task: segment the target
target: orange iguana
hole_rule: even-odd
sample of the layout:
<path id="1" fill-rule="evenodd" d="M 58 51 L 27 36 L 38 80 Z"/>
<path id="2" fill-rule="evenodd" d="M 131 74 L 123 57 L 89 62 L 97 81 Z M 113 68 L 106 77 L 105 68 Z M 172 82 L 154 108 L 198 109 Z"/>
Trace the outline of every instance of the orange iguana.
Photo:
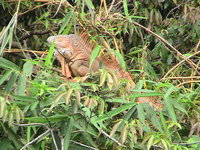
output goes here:
<path id="1" fill-rule="evenodd" d="M 111 56 L 107 55 L 102 55 L 94 60 L 94 62 L 91 67 L 92 68 L 89 67 L 90 61 L 90 56 L 93 49 L 93 45 L 89 42 L 87 37 L 83 34 L 79 35 L 73 34 L 69 34 L 71 35 L 64 35 L 50 36 L 47 40 L 49 44 L 55 43 L 54 47 L 56 51 L 55 52 L 59 61 L 60 61 L 63 75 L 68 78 L 79 76 L 82 77 L 84 76 L 91 71 L 95 72 L 99 70 L 102 63 L 104 67 L 104 68 L 112 74 L 114 74 L 119 78 L 123 78 L 128 79 L 130 87 L 133 88 L 135 87 L 135 84 L 132 79 L 131 75 L 127 72 L 120 68 L 120 65 L 117 60 Z M 137 99 L 138 104 L 139 103 L 147 103 L 152 106 L 161 108 L 162 104 L 159 103 L 155 97 L 141 97 Z"/>
<path id="2" fill-rule="evenodd" d="M 125 78 L 129 80 L 130 80 L 131 84 L 135 85 L 129 73 L 121 69 L 119 64 L 116 59 L 113 59 L 107 55 L 100 56 L 95 59 L 93 64 L 92 64 L 91 68 L 89 68 L 90 60 L 90 56 L 93 49 L 92 43 L 88 42 L 88 38 L 83 34 L 82 35 L 70 34 L 71 35 L 66 35 L 50 36 L 47 40 L 49 44 L 55 42 L 54 48 L 56 49 L 56 54 L 61 64 L 62 72 L 62 74 L 68 78 L 71 77 L 80 76 L 84 76 L 91 71 L 94 72 L 98 71 L 99 68 L 100 70 L 100 64 L 102 63 L 105 69 L 110 72 L 114 73 L 117 77 L 121 78 Z"/>

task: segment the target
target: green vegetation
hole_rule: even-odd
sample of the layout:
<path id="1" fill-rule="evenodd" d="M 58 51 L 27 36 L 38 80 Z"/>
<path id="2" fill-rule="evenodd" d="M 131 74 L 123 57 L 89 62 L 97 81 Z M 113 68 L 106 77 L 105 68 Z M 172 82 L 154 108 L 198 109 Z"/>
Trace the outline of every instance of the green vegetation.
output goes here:
<path id="1" fill-rule="evenodd" d="M 67 1 L 61 0 L 0 0 L 0 7 L 0 107 L 0 149 L 13 150 L 19 149 L 42 150 L 67 150 L 112 149 L 127 150 L 131 149 L 142 150 L 158 149 L 173 150 L 196 150 L 200 149 L 200 43 L 200 0 L 194 0 L 93 0 L 71 0 Z M 50 35 L 65 34 L 76 34 L 85 31 L 96 47 L 90 59 L 92 62 L 99 52 L 109 48 L 115 53 L 122 68 L 126 68 L 133 76 L 136 84 L 135 89 L 130 89 L 125 79 L 121 80 L 114 78 L 116 77 L 103 69 L 89 76 L 85 82 L 72 82 L 65 80 L 60 73 L 60 65 L 53 54 L 54 47 L 47 44 L 46 40 Z M 83 80 L 76 77 L 77 81 Z M 137 100 L 149 102 L 143 103 Z"/>

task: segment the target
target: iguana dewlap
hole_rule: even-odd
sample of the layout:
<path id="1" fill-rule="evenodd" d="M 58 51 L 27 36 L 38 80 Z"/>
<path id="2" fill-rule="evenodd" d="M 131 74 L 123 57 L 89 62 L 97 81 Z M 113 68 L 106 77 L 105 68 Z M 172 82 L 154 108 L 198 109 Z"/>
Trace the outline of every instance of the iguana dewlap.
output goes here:
<path id="1" fill-rule="evenodd" d="M 57 56 L 61 64 L 62 70 L 62 74 L 67 77 L 71 76 L 70 72 L 72 72 L 72 76 L 84 76 L 91 71 L 96 72 L 100 67 L 102 63 L 104 67 L 104 68 L 110 72 L 114 73 L 117 77 L 121 78 L 125 78 L 129 80 L 134 84 L 131 77 L 129 73 L 121 69 L 119 64 L 117 60 L 109 58 L 108 59 L 109 55 L 105 55 L 103 56 L 97 57 L 91 67 L 91 70 L 89 67 L 90 56 L 93 49 L 93 47 L 83 35 L 69 34 L 71 35 L 66 35 L 50 36 L 47 40 L 49 44 L 50 44 L 54 42 L 55 43 L 54 48 L 55 46 Z"/>

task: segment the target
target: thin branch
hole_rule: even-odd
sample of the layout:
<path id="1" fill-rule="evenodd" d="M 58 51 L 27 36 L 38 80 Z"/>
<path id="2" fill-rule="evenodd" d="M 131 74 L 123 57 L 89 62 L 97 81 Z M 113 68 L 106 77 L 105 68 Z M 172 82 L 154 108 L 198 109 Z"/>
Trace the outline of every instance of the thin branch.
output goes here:
<path id="1" fill-rule="evenodd" d="M 51 129 L 48 129 L 48 130 L 44 132 L 44 133 L 40 135 L 36 138 L 25 145 L 19 150 L 24 150 L 26 148 L 30 145 L 34 143 L 45 136 L 50 132 L 51 132 Z"/>
<path id="2" fill-rule="evenodd" d="M 187 81 L 179 84 L 179 85 L 176 86 L 179 87 L 185 84 L 194 83 L 200 83 L 200 80 L 190 80 L 192 81 Z"/>
<path id="3" fill-rule="evenodd" d="M 110 13 L 114 5 L 115 1 L 116 0 L 112 0 L 111 4 L 108 10 L 108 15 Z"/>
<path id="4" fill-rule="evenodd" d="M 43 126 L 48 129 L 47 130 L 47 131 L 40 135 L 36 138 L 22 147 L 20 150 L 23 150 L 24 149 L 35 142 L 43 137 L 50 132 L 51 132 L 51 135 L 55 146 L 56 150 L 58 150 L 58 146 L 57 146 L 53 132 L 53 129 L 51 129 L 46 125 L 41 123 L 37 123 L 23 124 L 19 124 L 13 123 L 13 125 L 16 125 L 21 127 L 30 126 Z"/>
<path id="5" fill-rule="evenodd" d="M 34 9 L 42 7 L 49 4 L 49 2 L 45 3 L 41 5 L 38 5 L 26 11 L 19 14 L 18 13 L 18 17 L 23 15 L 34 10 Z"/>
<path id="6" fill-rule="evenodd" d="M 59 150 L 57 145 L 53 131 L 54 130 L 51 130 L 51 134 L 53 141 L 53 142 L 55 146 L 56 150 Z"/>
<path id="7" fill-rule="evenodd" d="M 28 49 L 7 49 L 3 52 L 6 53 L 15 53 L 26 52 L 30 52 L 36 54 L 43 55 L 47 55 L 48 53 L 49 52 L 41 51 L 34 50 Z"/>
<path id="8" fill-rule="evenodd" d="M 43 126 L 48 129 L 50 128 L 46 125 L 41 123 L 35 123 L 23 124 L 19 124 L 13 123 L 13 125 L 20 126 L 20 127 L 31 126 Z"/>
<path id="9" fill-rule="evenodd" d="M 200 79 L 200 76 L 190 76 L 186 77 L 176 77 L 162 78 L 161 80 L 169 79 L 170 80 L 174 80 L 181 79 L 185 80 L 190 79 Z"/>
<path id="10" fill-rule="evenodd" d="M 114 142 L 118 144 L 120 146 L 126 147 L 126 146 L 122 144 L 118 141 L 109 135 L 104 131 L 100 129 L 98 129 L 101 133 L 110 139 Z"/>
<path id="11" fill-rule="evenodd" d="M 20 39 L 19 37 L 19 41 L 22 41 L 34 35 L 42 35 L 50 33 L 51 31 L 55 31 L 59 30 L 59 27 L 54 27 L 53 29 L 49 30 L 37 30 L 30 32 L 29 32 L 21 37 Z"/>
<path id="12" fill-rule="evenodd" d="M 84 144 L 71 140 L 71 142 L 86 148 L 88 148 L 92 150 L 99 150 L 93 147 L 88 146 Z"/>

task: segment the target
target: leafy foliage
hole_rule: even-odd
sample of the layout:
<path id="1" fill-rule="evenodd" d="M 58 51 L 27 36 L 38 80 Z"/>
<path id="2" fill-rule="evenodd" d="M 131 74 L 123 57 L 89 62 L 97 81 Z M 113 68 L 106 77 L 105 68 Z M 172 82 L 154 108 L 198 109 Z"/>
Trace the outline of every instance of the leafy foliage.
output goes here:
<path id="1" fill-rule="evenodd" d="M 0 4 L 0 30 L 0 41 L 1 45 L 0 54 L 0 102 L 1 134 L 0 149 L 68 149 L 152 149 L 195 150 L 200 148 L 200 122 L 199 118 L 200 78 L 199 40 L 200 36 L 200 15 L 199 0 L 192 1 L 188 0 L 179 1 L 175 0 L 133 1 L 128 0 L 118 1 L 98 1 L 84 0 L 64 1 L 58 0 L 54 1 L 46 0 L 25 1 L 3 0 Z M 54 46 L 48 46 L 46 41 L 47 37 L 53 34 L 65 34 L 78 33 L 85 31 L 96 46 L 90 57 L 90 65 L 100 53 L 107 49 L 116 56 L 122 68 L 127 69 L 135 78 L 136 85 L 134 89 L 130 87 L 128 79 L 119 79 L 113 74 L 102 68 L 98 72 L 91 74 L 84 78 L 77 77 L 71 82 L 61 76 L 59 64 L 53 54 Z"/>

